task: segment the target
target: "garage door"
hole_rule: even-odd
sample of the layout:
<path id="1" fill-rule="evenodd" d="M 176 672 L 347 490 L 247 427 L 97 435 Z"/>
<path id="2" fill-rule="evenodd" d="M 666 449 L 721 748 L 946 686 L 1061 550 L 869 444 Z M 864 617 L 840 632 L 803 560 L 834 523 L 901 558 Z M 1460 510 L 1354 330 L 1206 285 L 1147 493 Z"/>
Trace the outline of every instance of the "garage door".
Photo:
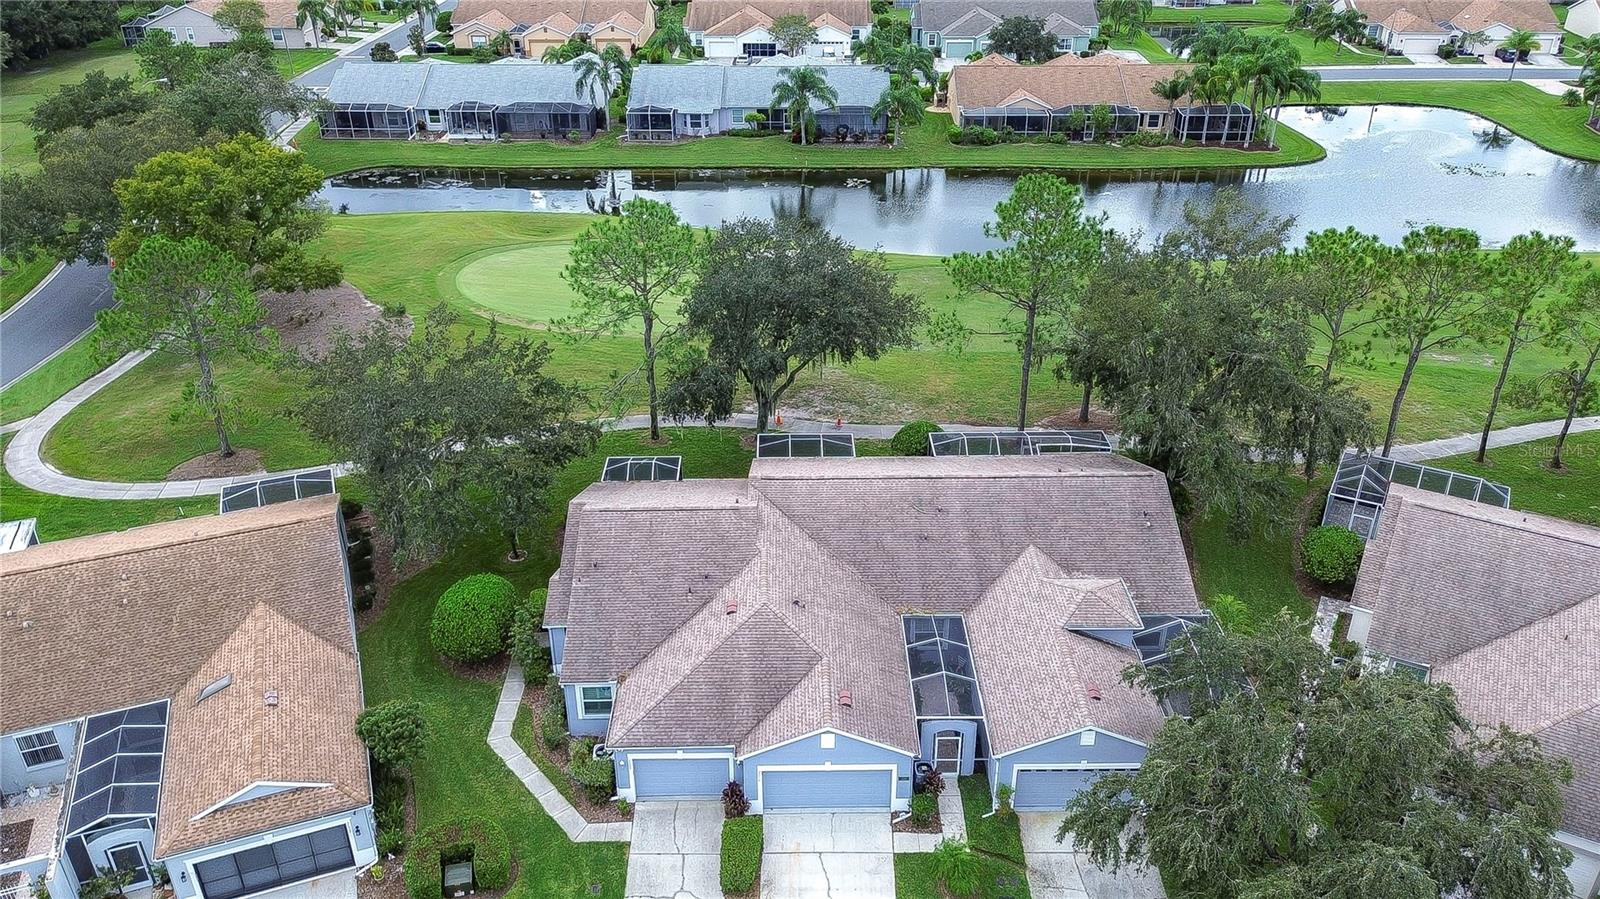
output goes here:
<path id="1" fill-rule="evenodd" d="M 632 760 L 632 773 L 636 800 L 679 798 L 718 798 L 729 782 L 729 759 L 725 757 L 713 758 L 636 758 Z"/>
<path id="2" fill-rule="evenodd" d="M 1091 785 L 1096 779 L 1114 769 L 1053 770 L 1018 768 L 1015 773 L 1015 793 L 1013 797 L 1013 807 L 1018 810 L 1062 810 L 1070 798 Z"/>
<path id="3" fill-rule="evenodd" d="M 944 47 L 944 56 L 949 59 L 958 60 L 963 60 L 974 51 L 974 43 L 970 40 L 959 40 L 955 41 L 946 41 Z"/>
<path id="4" fill-rule="evenodd" d="M 886 809 L 890 806 L 894 775 L 893 769 L 869 770 L 764 771 L 761 775 L 762 812 L 790 809 Z"/>
<path id="5" fill-rule="evenodd" d="M 1421 38 L 1423 39 L 1405 39 L 1400 42 L 1398 48 L 1403 54 L 1410 55 L 1414 54 L 1421 55 L 1437 54 L 1439 42 L 1435 39 Z"/>

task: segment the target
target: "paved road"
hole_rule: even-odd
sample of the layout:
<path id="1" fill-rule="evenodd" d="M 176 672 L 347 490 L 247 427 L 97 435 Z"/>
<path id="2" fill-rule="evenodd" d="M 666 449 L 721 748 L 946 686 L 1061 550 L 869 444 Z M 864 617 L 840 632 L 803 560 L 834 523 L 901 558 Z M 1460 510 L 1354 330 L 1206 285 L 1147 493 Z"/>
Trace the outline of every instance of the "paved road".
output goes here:
<path id="1" fill-rule="evenodd" d="M 1508 66 L 1472 65 L 1391 65 L 1310 67 L 1326 81 L 1474 80 L 1485 81 L 1508 81 Z M 1519 65 L 1514 74 L 1514 80 L 1520 81 L 1576 79 L 1580 73 L 1579 67 L 1562 65 L 1543 65 L 1539 66 Z"/>
<path id="2" fill-rule="evenodd" d="M 78 262 L 63 269 L 24 304 L 14 307 L 0 323 L 0 386 L 7 386 L 81 335 L 93 325 L 95 312 L 112 304 L 112 293 L 106 266 Z"/>

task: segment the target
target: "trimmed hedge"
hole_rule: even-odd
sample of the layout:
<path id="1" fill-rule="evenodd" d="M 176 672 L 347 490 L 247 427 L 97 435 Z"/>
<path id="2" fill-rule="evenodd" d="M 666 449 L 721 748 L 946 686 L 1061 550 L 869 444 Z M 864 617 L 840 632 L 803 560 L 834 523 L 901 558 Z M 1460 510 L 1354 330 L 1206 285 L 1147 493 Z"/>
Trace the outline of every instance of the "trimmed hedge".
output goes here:
<path id="1" fill-rule="evenodd" d="M 509 641 L 509 653 L 526 674 L 551 670 L 550 650 L 541 642 L 543 637 L 542 620 L 547 600 L 548 589 L 540 587 L 533 590 L 527 598 L 516 606 L 510 628 Z"/>
<path id="2" fill-rule="evenodd" d="M 724 820 L 723 826 L 720 871 L 721 888 L 725 894 L 745 895 L 752 891 L 759 877 L 763 840 L 763 819 L 757 815 Z"/>
<path id="3" fill-rule="evenodd" d="M 1354 583 L 1365 545 L 1359 535 L 1346 528 L 1333 525 L 1327 525 L 1314 528 L 1307 532 L 1303 540 L 1301 550 L 1302 565 L 1307 574 L 1323 583 L 1348 586 Z"/>
<path id="4" fill-rule="evenodd" d="M 449 588 L 438 601 L 430 621 L 430 637 L 434 649 L 445 657 L 463 662 L 481 661 L 499 655 L 504 649 L 516 602 L 516 590 L 510 582 L 501 576 L 492 574 L 478 574 L 461 579 Z"/>
<path id="5" fill-rule="evenodd" d="M 919 421 L 907 423 L 891 438 L 890 445 L 893 454 L 903 456 L 927 456 L 931 454 L 927 435 L 943 431 L 940 426 L 930 421 Z"/>
<path id="6" fill-rule="evenodd" d="M 509 841 L 503 829 L 487 819 L 475 818 L 434 827 L 415 835 L 405 859 L 404 872 L 406 887 L 412 899 L 439 899 L 442 895 L 442 862 L 444 858 L 464 858 L 471 855 L 477 888 L 483 890 L 499 890 L 509 885 L 511 869 Z"/>

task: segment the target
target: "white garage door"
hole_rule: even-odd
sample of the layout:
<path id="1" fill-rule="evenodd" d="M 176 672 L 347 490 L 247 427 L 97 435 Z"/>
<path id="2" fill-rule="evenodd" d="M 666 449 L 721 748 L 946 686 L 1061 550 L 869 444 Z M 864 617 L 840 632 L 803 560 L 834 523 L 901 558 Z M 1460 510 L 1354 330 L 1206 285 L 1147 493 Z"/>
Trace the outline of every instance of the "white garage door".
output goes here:
<path id="1" fill-rule="evenodd" d="M 1435 39 L 1423 38 L 1411 38 L 1400 41 L 1397 48 L 1404 54 L 1409 55 L 1415 54 L 1428 55 L 1437 53 L 1439 41 Z"/>

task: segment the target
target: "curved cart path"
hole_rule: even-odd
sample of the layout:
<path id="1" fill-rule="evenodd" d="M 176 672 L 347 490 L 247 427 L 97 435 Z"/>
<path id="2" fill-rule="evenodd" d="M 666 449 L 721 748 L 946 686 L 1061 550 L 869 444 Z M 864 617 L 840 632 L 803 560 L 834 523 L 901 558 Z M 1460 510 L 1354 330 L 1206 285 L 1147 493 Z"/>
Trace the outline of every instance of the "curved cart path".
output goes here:
<path id="1" fill-rule="evenodd" d="M 4 454 L 4 467 L 21 486 L 41 492 L 79 498 L 128 500 L 185 498 L 218 494 L 223 487 L 267 477 L 321 469 L 328 465 L 219 478 L 146 482 L 121 482 L 84 479 L 62 473 L 43 461 L 40 448 L 49 432 L 75 408 L 150 355 L 147 351 L 130 353 L 73 389 L 32 418 L 20 423 Z M 1474 451 L 1479 434 L 1470 434 L 1394 447 L 1390 457 L 1407 461 L 1423 461 Z M 792 433 L 848 433 L 861 438 L 886 439 L 892 436 L 902 425 L 846 423 L 837 428 L 833 422 L 791 418 L 782 429 Z M 1489 445 L 1496 447 L 1518 444 L 1554 436 L 1560 430 L 1561 421 L 1547 421 L 1492 431 Z M 630 430 L 648 427 L 648 416 L 635 414 L 603 423 L 606 430 Z M 1600 429 L 1600 415 L 1574 419 L 1571 434 Z M 740 413 L 718 423 L 724 426 L 751 428 L 756 424 L 754 415 Z M 993 425 L 941 424 L 947 430 L 994 430 Z M 348 462 L 332 465 L 336 476 L 348 473 L 353 467 Z M 687 426 L 704 426 L 698 421 Z"/>

